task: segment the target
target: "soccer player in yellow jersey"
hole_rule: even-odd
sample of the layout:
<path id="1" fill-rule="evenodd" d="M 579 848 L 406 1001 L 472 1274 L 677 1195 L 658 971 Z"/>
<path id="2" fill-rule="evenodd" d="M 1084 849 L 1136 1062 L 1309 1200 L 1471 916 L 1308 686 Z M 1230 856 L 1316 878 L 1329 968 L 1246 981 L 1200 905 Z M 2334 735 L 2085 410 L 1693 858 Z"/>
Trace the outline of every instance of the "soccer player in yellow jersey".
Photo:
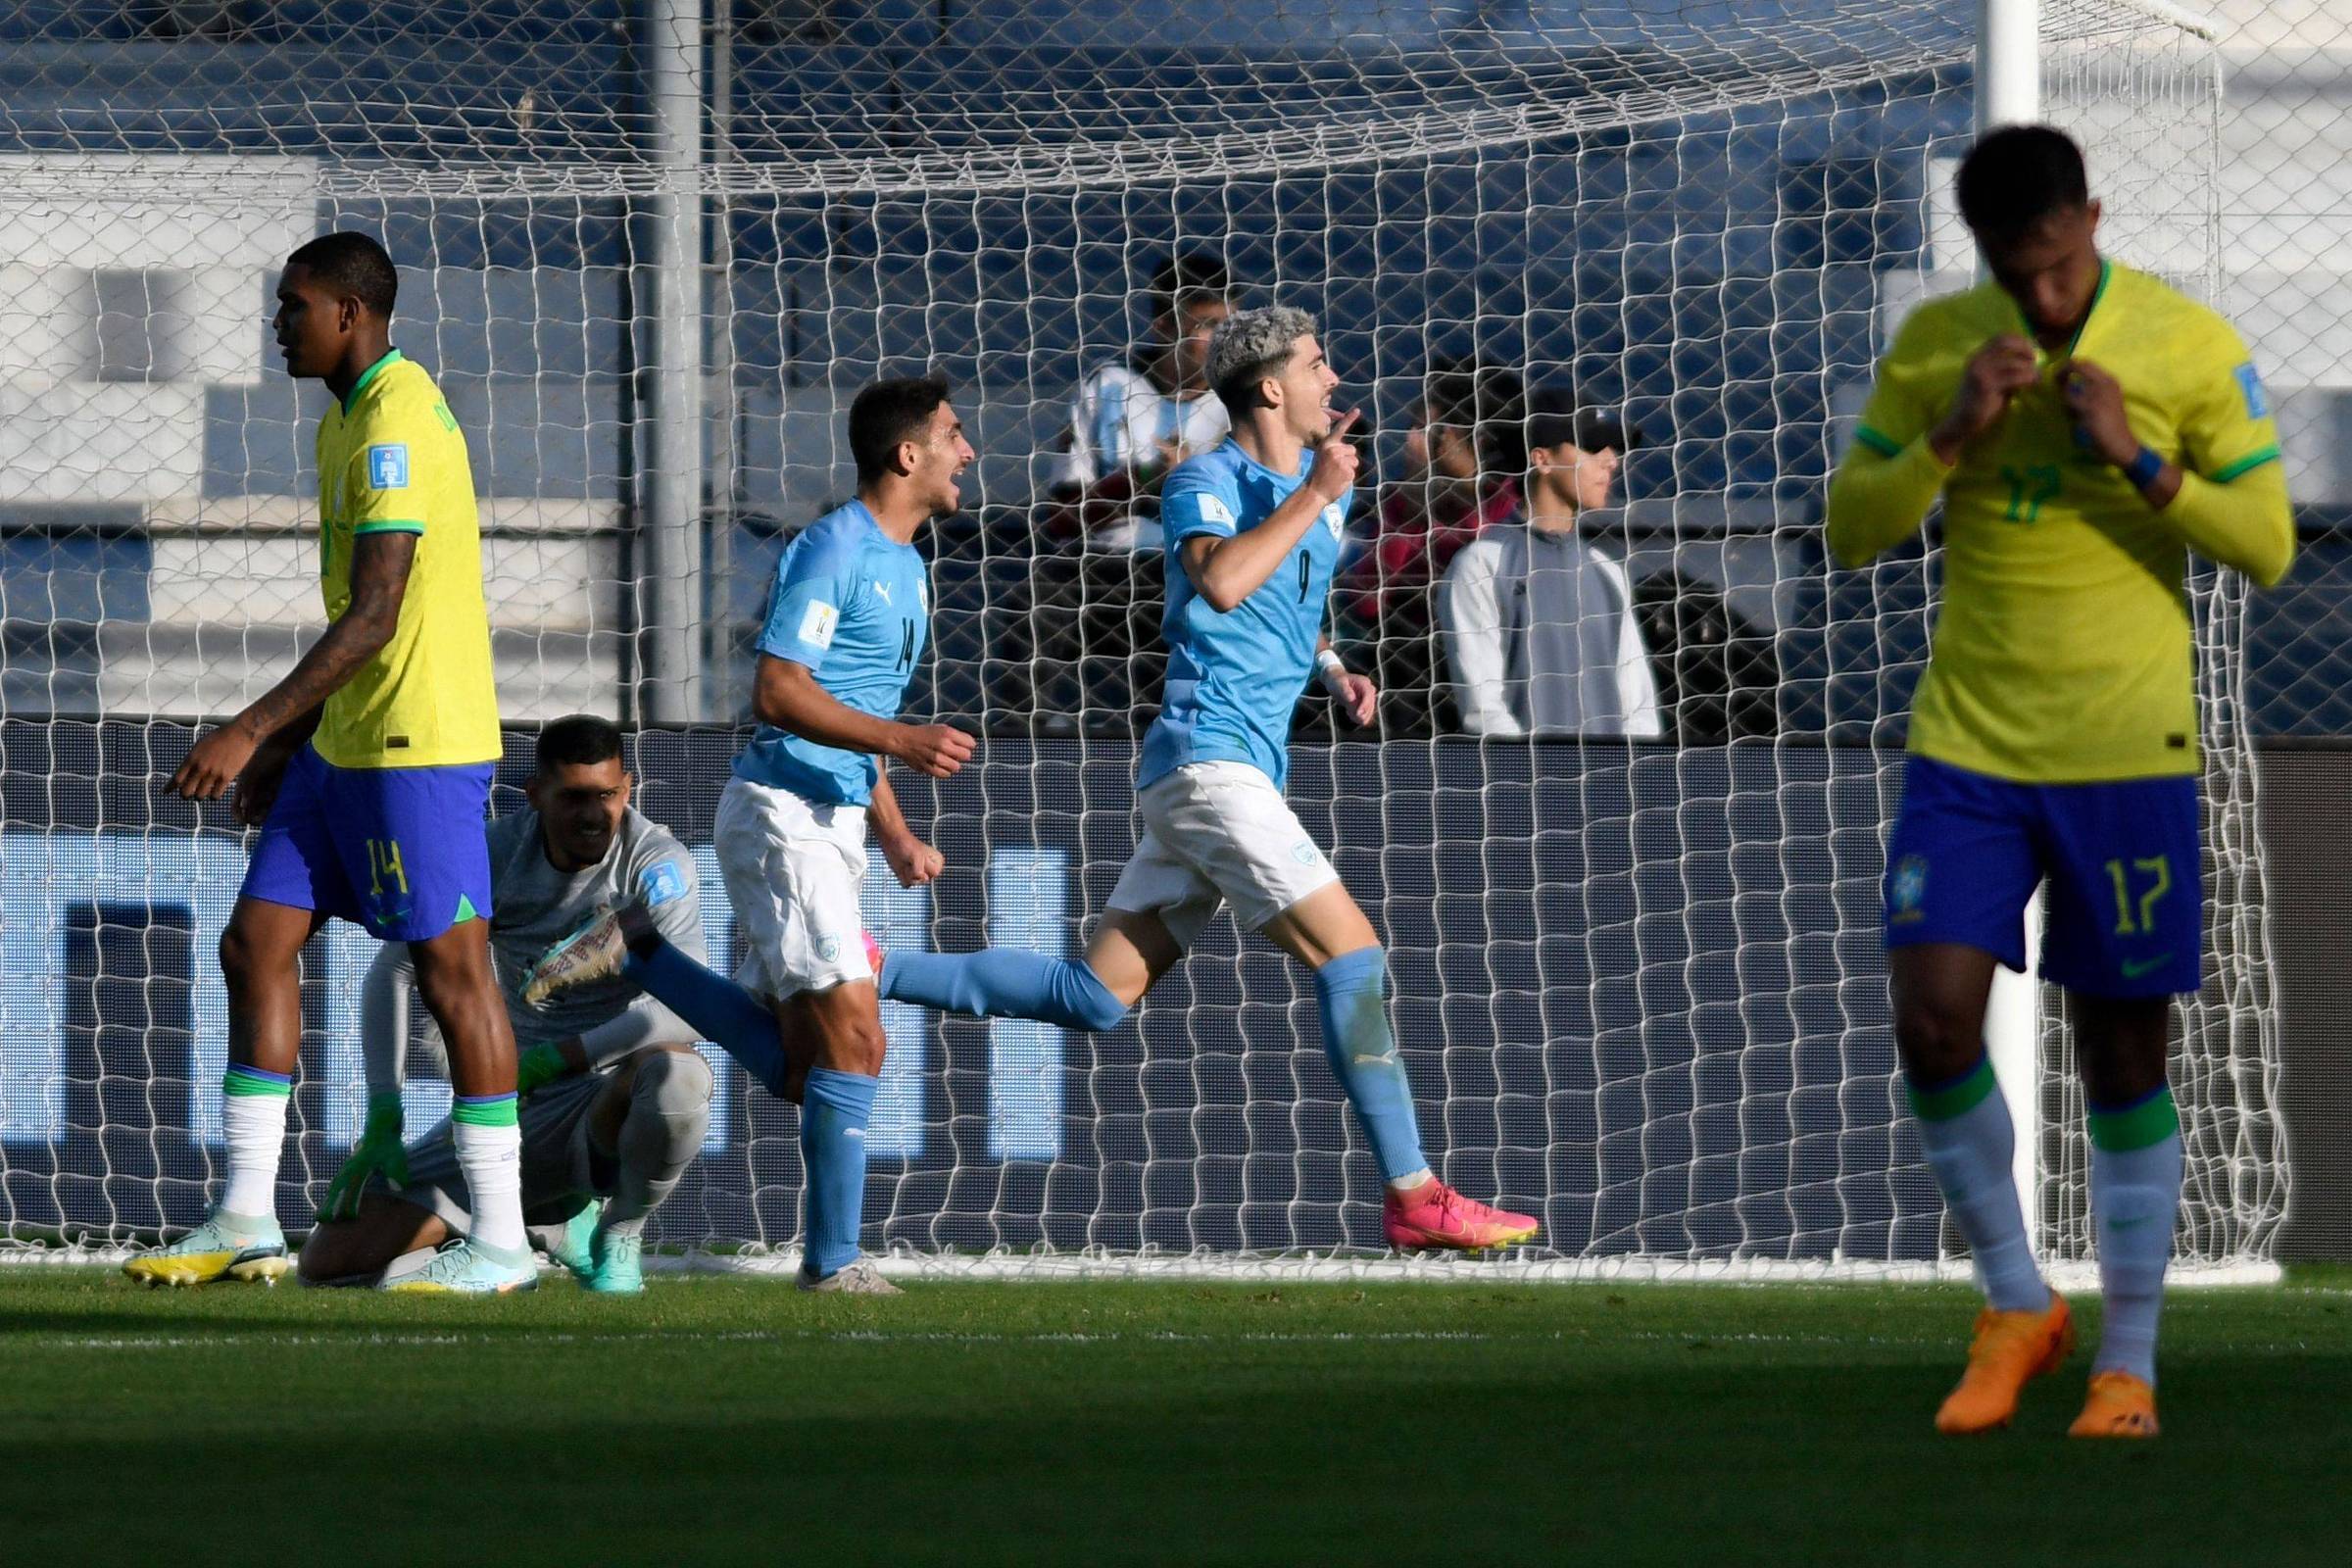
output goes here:
<path id="1" fill-rule="evenodd" d="M 493 908 L 484 817 L 494 764 L 501 752 L 473 487 L 465 439 L 431 377 L 389 343 L 398 275 L 384 248 L 364 234 L 331 233 L 291 255 L 277 286 L 274 332 L 292 376 L 321 379 L 335 398 L 319 428 L 320 569 L 328 629 L 281 682 L 194 746 L 169 787 L 189 800 L 217 800 L 234 785 L 236 819 L 263 829 L 220 953 L 231 1003 L 222 1122 L 229 1173 L 220 1202 L 196 1232 L 126 1265 L 133 1277 L 174 1285 L 276 1277 L 288 1264 L 272 1198 L 301 1032 L 298 953 L 329 916 L 358 921 L 379 939 L 407 943 L 420 991 L 450 1049 L 455 1141 L 475 1229 L 386 1288 L 486 1293 L 531 1287 L 536 1276 L 521 1217 L 514 1034 L 492 971 L 487 923 Z"/>
<path id="2" fill-rule="evenodd" d="M 2026 1381 L 2059 1366 L 2075 1341 L 2067 1305 L 2038 1277 L 2011 1172 L 2014 1131 L 1981 1038 L 1994 965 L 2025 966 L 2023 912 L 2037 884 L 2048 886 L 2042 975 L 2066 989 L 2087 1102 L 2104 1332 L 2076 1437 L 2153 1437 L 2156 1327 L 2181 1180 L 2180 1135 L 2165 1075 L 2171 994 L 2199 989 L 2203 921 L 2188 551 L 2272 585 L 2289 564 L 2294 529 L 2267 395 L 2242 341 L 2225 320 L 2151 277 L 2102 258 L 2082 152 L 2058 130 L 2022 125 L 1987 133 L 1961 166 L 1957 195 L 1990 280 L 1914 311 L 1883 363 L 1853 449 L 1831 482 L 1827 543 L 1842 564 L 1859 565 L 1915 532 L 1939 492 L 1944 500 L 1944 589 L 1929 665 L 1914 704 L 1902 805 L 1887 845 L 1885 906 L 1895 1035 L 1926 1153 L 1986 1294 L 1963 1377 L 1936 1415 L 1940 1431 L 1976 1433 L 2007 1424 Z"/>

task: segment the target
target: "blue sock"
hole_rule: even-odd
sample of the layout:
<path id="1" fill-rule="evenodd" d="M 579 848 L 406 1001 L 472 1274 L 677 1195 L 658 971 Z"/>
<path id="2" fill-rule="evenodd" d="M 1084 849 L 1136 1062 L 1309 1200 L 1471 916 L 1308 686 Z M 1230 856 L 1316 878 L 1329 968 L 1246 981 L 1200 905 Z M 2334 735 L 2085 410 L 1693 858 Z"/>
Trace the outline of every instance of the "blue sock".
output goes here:
<path id="1" fill-rule="evenodd" d="M 2129 1372 L 2153 1386 L 2162 1288 L 2172 1249 L 2182 1174 L 2182 1148 L 2177 1111 L 2168 1088 L 2162 1086 L 2136 1102 L 2113 1107 L 2090 1105 L 2087 1118 L 2091 1146 L 2090 1190 L 2104 1306 L 2101 1343 L 2093 1368 Z"/>
<path id="2" fill-rule="evenodd" d="M 806 1175 L 804 1214 L 805 1272 L 816 1279 L 828 1277 L 858 1257 L 867 1160 L 866 1133 L 879 1079 L 820 1067 L 809 1070 L 802 1107 L 800 1138 Z"/>
<path id="3" fill-rule="evenodd" d="M 1069 1030 L 1098 1033 L 1115 1028 L 1128 1009 L 1087 964 L 1010 949 L 991 949 L 969 954 L 890 953 L 877 985 L 883 998 L 982 1017 L 1008 1017 L 1046 1022 Z"/>
<path id="4" fill-rule="evenodd" d="M 1968 1244 L 1987 1304 L 2003 1311 L 2046 1311 L 2051 1298 L 2032 1253 L 2013 1169 L 2015 1128 L 1987 1057 L 1981 1056 L 1972 1068 L 1949 1082 L 1929 1085 L 1906 1080 L 1926 1154 L 1954 1224 Z"/>
<path id="5" fill-rule="evenodd" d="M 1371 1143 L 1384 1181 L 1393 1182 L 1429 1171 L 1421 1146 L 1411 1087 L 1396 1046 L 1387 1011 L 1387 973 L 1384 949 L 1373 947 L 1331 959 L 1314 972 L 1325 1053 Z"/>
<path id="6" fill-rule="evenodd" d="M 769 1093 L 781 1095 L 787 1070 L 777 1016 L 761 999 L 691 958 L 663 940 L 645 944 L 645 952 L 632 951 L 621 972 L 740 1062 Z"/>

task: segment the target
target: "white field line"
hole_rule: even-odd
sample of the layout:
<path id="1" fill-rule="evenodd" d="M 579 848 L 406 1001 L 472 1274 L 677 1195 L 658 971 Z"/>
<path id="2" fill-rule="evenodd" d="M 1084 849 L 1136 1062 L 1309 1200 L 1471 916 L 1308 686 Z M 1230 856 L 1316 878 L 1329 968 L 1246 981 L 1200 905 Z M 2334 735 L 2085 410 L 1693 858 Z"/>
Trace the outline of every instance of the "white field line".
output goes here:
<path id="1" fill-rule="evenodd" d="M 1772 1259 L 1684 1259 L 1632 1256 L 1585 1258 L 1331 1255 L 1003 1253 L 953 1255 L 893 1251 L 873 1258 L 881 1272 L 895 1279 L 1047 1284 L 1067 1281 L 1102 1281 L 1294 1284 L 1407 1283 L 1445 1285 L 1601 1284 L 1630 1286 L 1725 1285 L 1818 1288 L 1831 1293 L 1855 1285 L 1968 1283 L 1975 1277 L 1967 1262 L 1794 1261 Z M 787 1279 L 798 1272 L 800 1253 L 791 1249 L 758 1253 L 649 1254 L 643 1261 L 648 1272 Z M 2274 1261 L 2175 1265 L 2167 1279 L 2173 1289 L 2262 1286 L 2316 1296 L 2352 1296 L 2352 1287 L 2282 1284 L 2285 1272 Z M 138 1251 L 127 1247 L 12 1248 L 0 1244 L 0 1268 L 116 1267 Z M 2096 1264 L 2069 1261 L 2045 1270 L 2052 1285 L 2071 1294 L 2097 1290 Z"/>

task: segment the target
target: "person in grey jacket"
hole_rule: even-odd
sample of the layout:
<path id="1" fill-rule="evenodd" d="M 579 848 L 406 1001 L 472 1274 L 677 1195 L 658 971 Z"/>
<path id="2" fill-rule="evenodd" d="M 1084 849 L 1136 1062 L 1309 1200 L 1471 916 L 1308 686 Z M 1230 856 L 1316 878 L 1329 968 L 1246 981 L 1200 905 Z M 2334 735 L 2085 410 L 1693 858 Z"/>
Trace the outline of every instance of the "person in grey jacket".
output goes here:
<path id="1" fill-rule="evenodd" d="M 1574 735 L 1656 738 L 1664 733 L 1655 676 L 1644 649 L 1623 564 L 1587 535 L 1590 515 L 1609 507 L 1623 455 L 1640 440 L 1640 431 L 1606 411 L 1586 408 L 1565 388 L 1541 388 L 1529 393 L 1520 426 L 1524 439 L 1524 504 L 1518 516 L 1491 525 L 1456 554 L 1439 589 L 1439 611 L 1452 686 L 1465 732 L 1486 736 Z"/>

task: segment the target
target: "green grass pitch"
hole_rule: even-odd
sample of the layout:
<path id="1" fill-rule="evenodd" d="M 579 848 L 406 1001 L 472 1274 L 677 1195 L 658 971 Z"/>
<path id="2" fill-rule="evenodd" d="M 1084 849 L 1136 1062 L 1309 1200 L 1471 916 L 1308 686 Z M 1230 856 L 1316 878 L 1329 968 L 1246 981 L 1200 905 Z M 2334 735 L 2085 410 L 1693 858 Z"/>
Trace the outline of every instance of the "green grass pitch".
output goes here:
<path id="1" fill-rule="evenodd" d="M 2352 1269 L 2296 1274 L 2284 1288 L 2176 1294 L 2165 1326 L 2164 1438 L 2149 1446 L 2066 1441 L 2088 1355 L 2033 1388 L 2016 1429 L 1978 1441 L 1936 1439 L 1928 1418 L 1956 1368 L 1974 1296 L 1946 1287 L 916 1285 L 896 1301 L 806 1297 L 770 1280 L 661 1279 L 638 1300 L 593 1298 L 555 1279 L 534 1296 L 476 1302 L 248 1287 L 151 1293 L 97 1269 L 0 1268 L 0 1561 L 84 1562 L 1037 1564 L 1537 1563 L 1624 1564 L 2344 1564 L 2352 1525 Z"/>

